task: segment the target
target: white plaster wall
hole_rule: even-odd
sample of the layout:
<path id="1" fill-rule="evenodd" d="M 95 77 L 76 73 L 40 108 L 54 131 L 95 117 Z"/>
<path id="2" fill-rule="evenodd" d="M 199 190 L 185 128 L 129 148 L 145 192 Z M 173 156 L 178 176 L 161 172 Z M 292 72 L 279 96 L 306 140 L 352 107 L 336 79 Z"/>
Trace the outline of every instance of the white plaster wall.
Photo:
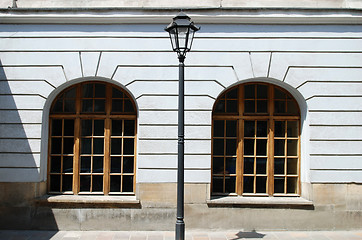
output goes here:
<path id="1" fill-rule="evenodd" d="M 302 182 L 362 182 L 362 35 L 362 27 L 357 25 L 352 26 L 284 25 L 275 26 L 241 25 L 203 25 L 201 31 L 197 33 L 193 49 L 186 57 L 185 90 L 185 135 L 186 139 L 185 154 L 186 182 L 209 183 L 211 174 L 211 126 L 212 106 L 221 92 L 238 83 L 255 80 L 270 82 L 284 87 L 294 95 L 301 106 L 303 127 L 302 138 Z M 105 25 L 101 26 L 81 25 L 0 25 L 0 137 L 0 182 L 40 181 L 46 179 L 47 133 L 47 112 L 51 101 L 60 90 L 71 84 L 73 79 L 108 79 L 126 88 L 134 97 L 138 107 L 137 182 L 175 182 L 177 163 L 177 97 L 178 63 L 176 54 L 170 51 L 170 43 L 162 25 Z"/>

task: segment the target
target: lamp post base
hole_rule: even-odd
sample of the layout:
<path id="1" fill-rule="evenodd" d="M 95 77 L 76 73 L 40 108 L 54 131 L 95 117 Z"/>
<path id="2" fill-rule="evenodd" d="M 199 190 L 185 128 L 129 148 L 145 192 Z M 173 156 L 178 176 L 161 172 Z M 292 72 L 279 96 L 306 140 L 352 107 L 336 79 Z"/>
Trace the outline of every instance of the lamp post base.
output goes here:
<path id="1" fill-rule="evenodd" d="M 175 240 L 184 240 L 185 238 L 184 233 L 185 235 L 185 224 L 183 220 L 177 220 L 176 223 L 176 231 Z"/>

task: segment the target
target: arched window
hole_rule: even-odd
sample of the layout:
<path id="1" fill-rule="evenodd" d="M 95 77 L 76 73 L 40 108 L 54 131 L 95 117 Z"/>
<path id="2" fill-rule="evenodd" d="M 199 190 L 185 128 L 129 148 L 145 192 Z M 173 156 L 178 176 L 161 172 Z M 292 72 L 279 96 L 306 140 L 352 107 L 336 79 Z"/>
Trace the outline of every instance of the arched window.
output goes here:
<path id="1" fill-rule="evenodd" d="M 50 119 L 48 169 L 48 193 L 53 194 L 130 194 L 134 193 L 135 185 L 136 119 L 136 110 L 135 103 L 125 91 L 111 84 L 100 82 L 86 82 L 69 87 L 58 95 L 51 106 Z"/>
<path id="2" fill-rule="evenodd" d="M 294 98 L 282 88 L 267 83 L 247 83 L 235 87 L 229 90 L 217 99 L 213 109 L 212 154 L 212 195 L 259 195 L 263 196 L 300 195 L 300 113 L 298 105 Z"/>

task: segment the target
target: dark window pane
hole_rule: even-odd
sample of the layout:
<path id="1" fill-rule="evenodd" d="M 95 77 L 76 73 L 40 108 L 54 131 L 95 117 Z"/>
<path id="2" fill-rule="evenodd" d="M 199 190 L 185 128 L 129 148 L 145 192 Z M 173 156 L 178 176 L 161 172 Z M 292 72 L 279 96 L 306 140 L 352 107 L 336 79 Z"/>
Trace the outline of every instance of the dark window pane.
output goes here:
<path id="1" fill-rule="evenodd" d="M 253 193 L 254 185 L 254 177 L 244 176 L 243 179 L 244 180 L 243 185 L 243 192 L 246 193 Z"/>
<path id="2" fill-rule="evenodd" d="M 275 125 L 274 134 L 275 137 L 285 137 L 285 121 L 275 121 Z"/>
<path id="3" fill-rule="evenodd" d="M 112 112 L 123 112 L 123 100 L 113 99 L 112 102 Z"/>
<path id="4" fill-rule="evenodd" d="M 298 137 L 299 133 L 298 128 L 298 122 L 296 121 L 288 121 L 287 124 L 287 136 L 290 137 Z"/>
<path id="5" fill-rule="evenodd" d="M 121 157 L 111 157 L 111 173 L 121 173 Z"/>
<path id="6" fill-rule="evenodd" d="M 222 120 L 214 120 L 214 124 L 213 128 L 214 127 L 213 131 L 214 137 L 224 137 L 224 121 Z"/>
<path id="7" fill-rule="evenodd" d="M 124 136 L 135 136 L 135 121 L 133 120 L 124 120 Z"/>
<path id="8" fill-rule="evenodd" d="M 266 193 L 266 183 L 267 177 L 256 177 L 256 193 Z"/>
<path id="9" fill-rule="evenodd" d="M 95 84 L 95 97 L 98 98 L 104 98 L 106 94 L 105 93 L 105 85 L 103 84 Z"/>
<path id="10" fill-rule="evenodd" d="M 236 139 L 227 139 L 226 142 L 226 155 L 236 155 L 237 141 Z"/>
<path id="11" fill-rule="evenodd" d="M 74 136 L 74 120 L 70 119 L 65 119 L 64 122 L 64 136 Z"/>
<path id="12" fill-rule="evenodd" d="M 255 135 L 255 122 L 253 121 L 245 121 L 244 124 L 244 136 L 247 137 L 254 137 Z"/>
<path id="13" fill-rule="evenodd" d="M 64 144 L 63 149 L 63 154 L 73 154 L 74 140 L 74 138 L 64 138 L 63 143 Z"/>
<path id="14" fill-rule="evenodd" d="M 63 159 L 63 173 L 72 173 L 73 171 L 73 157 L 68 156 L 64 156 Z"/>
<path id="15" fill-rule="evenodd" d="M 120 192 L 121 190 L 121 176 L 110 176 L 110 191 L 113 192 Z"/>
<path id="16" fill-rule="evenodd" d="M 233 158 L 226 158 L 226 173 L 229 174 L 235 174 L 236 172 L 236 157 L 231 157 Z"/>
<path id="17" fill-rule="evenodd" d="M 104 120 L 94 120 L 94 136 L 104 136 Z"/>
<path id="18" fill-rule="evenodd" d="M 267 164 L 267 158 L 257 158 L 256 161 L 256 174 L 266 174 Z"/>
<path id="19" fill-rule="evenodd" d="M 89 156 L 85 156 L 87 157 L 81 157 L 81 168 L 80 172 L 83 173 L 90 173 L 91 171 L 91 157 Z"/>
<path id="20" fill-rule="evenodd" d="M 126 155 L 133 155 L 134 153 L 134 139 L 132 138 L 124 138 L 124 145 L 123 154 Z"/>
<path id="21" fill-rule="evenodd" d="M 220 157 L 214 157 L 213 160 L 213 173 L 216 174 L 223 174 L 224 172 L 224 158 Z"/>
<path id="22" fill-rule="evenodd" d="M 94 108 L 94 112 L 105 112 L 105 100 L 96 100 L 94 101 L 95 105 Z"/>
<path id="23" fill-rule="evenodd" d="M 245 139 L 244 142 L 244 155 L 254 155 L 254 140 L 252 139 Z"/>
<path id="24" fill-rule="evenodd" d="M 268 101 L 264 100 L 258 100 L 257 103 L 257 113 L 267 113 L 268 111 Z"/>
<path id="25" fill-rule="evenodd" d="M 237 135 L 237 121 L 226 121 L 226 136 L 229 137 L 236 137 Z"/>
<path id="26" fill-rule="evenodd" d="M 225 111 L 225 100 L 220 100 L 216 103 L 215 108 L 215 112 L 218 113 L 224 113 Z"/>
<path id="27" fill-rule="evenodd" d="M 287 193 L 294 194 L 298 193 L 297 192 L 297 178 L 292 177 L 294 178 L 292 178 L 288 177 L 287 180 Z"/>
<path id="28" fill-rule="evenodd" d="M 287 143 L 287 155 L 290 156 L 297 156 L 298 150 L 298 140 L 288 140 Z"/>
<path id="29" fill-rule="evenodd" d="M 267 99 L 268 97 L 268 86 L 266 85 L 257 85 L 257 98 L 260 99 Z"/>
<path id="30" fill-rule="evenodd" d="M 62 136 L 62 120 L 56 119 L 57 120 L 52 120 L 52 136 Z"/>
<path id="31" fill-rule="evenodd" d="M 236 191 L 235 187 L 236 177 L 232 176 L 226 176 L 225 179 L 225 192 L 228 193 L 235 193 Z"/>
<path id="32" fill-rule="evenodd" d="M 254 158 L 244 158 L 244 174 L 254 174 Z"/>
<path id="33" fill-rule="evenodd" d="M 93 112 L 93 100 L 83 100 L 82 103 L 82 112 Z"/>
<path id="34" fill-rule="evenodd" d="M 133 192 L 133 176 L 123 176 L 123 179 L 122 192 Z"/>
<path id="35" fill-rule="evenodd" d="M 112 120 L 112 128 L 111 135 L 114 136 L 121 136 L 122 134 L 122 120 Z"/>
<path id="36" fill-rule="evenodd" d="M 62 184 L 62 191 L 72 191 L 73 175 L 63 175 L 62 178 L 63 178 L 62 181 L 63 179 Z"/>
<path id="37" fill-rule="evenodd" d="M 245 107 L 245 113 L 255 113 L 255 101 L 253 100 L 246 100 L 244 101 Z"/>
<path id="38" fill-rule="evenodd" d="M 274 180 L 274 193 L 284 193 L 284 177 L 275 177 Z"/>
<path id="39" fill-rule="evenodd" d="M 92 136 L 92 120 L 81 120 L 81 127 L 82 131 L 81 135 L 84 136 Z"/>
<path id="40" fill-rule="evenodd" d="M 62 140 L 61 138 L 52 138 L 51 141 L 51 154 L 61 154 Z"/>
<path id="41" fill-rule="evenodd" d="M 102 138 L 94 138 L 93 141 L 93 154 L 103 154 L 104 152 L 104 139 Z"/>
<path id="42" fill-rule="evenodd" d="M 268 126 L 267 121 L 257 121 L 257 137 L 267 137 L 268 131 Z"/>
<path id="43" fill-rule="evenodd" d="M 287 161 L 287 174 L 295 174 L 295 176 L 298 172 L 298 159 L 296 158 L 288 158 Z"/>
<path id="44" fill-rule="evenodd" d="M 60 192 L 60 177 L 61 179 L 60 175 L 50 175 L 50 191 L 53 192 Z"/>
<path id="45" fill-rule="evenodd" d="M 214 139 L 213 144 L 213 155 L 224 155 L 224 140 L 222 139 Z"/>
<path id="46" fill-rule="evenodd" d="M 280 99 L 284 100 L 286 98 L 286 94 L 278 89 L 276 88 L 274 88 L 274 98 L 276 99 Z"/>
<path id="47" fill-rule="evenodd" d="M 135 110 L 131 101 L 132 100 L 125 100 L 124 103 L 124 111 L 127 112 L 135 112 Z"/>
<path id="48" fill-rule="evenodd" d="M 288 101 L 287 104 L 287 113 L 291 114 L 292 115 L 297 115 L 299 112 L 298 107 L 295 101 Z"/>
<path id="49" fill-rule="evenodd" d="M 256 155 L 259 156 L 266 156 L 267 154 L 267 139 L 259 139 L 257 140 L 256 149 Z"/>
<path id="50" fill-rule="evenodd" d="M 123 92 L 118 90 L 119 89 L 113 88 L 112 89 L 112 98 L 123 98 Z"/>
<path id="51" fill-rule="evenodd" d="M 51 164 L 50 172 L 53 173 L 60 173 L 61 171 L 61 157 L 59 156 L 52 156 L 51 159 L 50 166 Z"/>
<path id="52" fill-rule="evenodd" d="M 237 100 L 228 100 L 226 103 L 226 112 L 229 113 L 234 113 L 238 111 L 238 104 Z"/>
<path id="53" fill-rule="evenodd" d="M 285 101 L 275 101 L 274 104 L 274 109 L 275 113 L 284 113 L 286 112 L 285 105 Z"/>
<path id="54" fill-rule="evenodd" d="M 247 99 L 255 99 L 255 87 L 254 83 L 253 85 L 249 84 L 251 85 L 245 85 L 244 88 L 244 98 Z"/>
<path id="55" fill-rule="evenodd" d="M 134 158 L 132 157 L 124 157 L 123 160 L 123 173 L 134 173 Z"/>
<path id="56" fill-rule="evenodd" d="M 238 88 L 235 88 L 231 90 L 226 93 L 226 98 L 231 99 L 229 98 L 236 99 L 237 99 Z"/>
<path id="57" fill-rule="evenodd" d="M 81 138 L 81 153 L 84 154 L 91 154 L 91 146 L 92 142 L 90 138 Z"/>
<path id="58" fill-rule="evenodd" d="M 284 152 L 285 148 L 285 140 L 281 139 L 275 139 L 274 142 L 274 156 L 284 156 L 285 154 L 285 150 Z"/>
<path id="59" fill-rule="evenodd" d="M 213 177 L 212 188 L 212 192 L 215 193 L 223 193 L 223 177 L 215 177 L 217 176 Z"/>
<path id="60" fill-rule="evenodd" d="M 61 98 L 57 100 L 54 105 L 52 109 L 52 112 L 63 112 L 63 99 Z"/>
<path id="61" fill-rule="evenodd" d="M 75 113 L 75 100 L 73 99 L 65 99 L 64 102 L 64 112 L 69 113 Z"/>
<path id="62" fill-rule="evenodd" d="M 93 175 L 92 192 L 103 192 L 103 175 Z"/>
<path id="63" fill-rule="evenodd" d="M 284 174 L 285 169 L 284 165 L 285 163 L 285 159 L 283 158 L 275 158 L 274 161 L 274 174 Z"/>
<path id="64" fill-rule="evenodd" d="M 84 86 L 83 84 L 82 92 L 82 96 L 86 98 L 93 98 L 93 84 L 85 84 Z"/>
<path id="65" fill-rule="evenodd" d="M 80 192 L 90 192 L 91 180 L 91 176 L 89 175 L 81 175 L 80 178 Z"/>
<path id="66" fill-rule="evenodd" d="M 74 87 L 70 89 L 65 92 L 64 95 L 65 98 L 76 98 L 76 87 Z"/>
<path id="67" fill-rule="evenodd" d="M 94 156 L 93 159 L 93 173 L 103 173 L 103 156 Z"/>
<path id="68" fill-rule="evenodd" d="M 111 141 L 111 154 L 121 154 L 122 144 L 121 146 L 122 142 L 122 139 L 118 139 L 112 138 Z"/>

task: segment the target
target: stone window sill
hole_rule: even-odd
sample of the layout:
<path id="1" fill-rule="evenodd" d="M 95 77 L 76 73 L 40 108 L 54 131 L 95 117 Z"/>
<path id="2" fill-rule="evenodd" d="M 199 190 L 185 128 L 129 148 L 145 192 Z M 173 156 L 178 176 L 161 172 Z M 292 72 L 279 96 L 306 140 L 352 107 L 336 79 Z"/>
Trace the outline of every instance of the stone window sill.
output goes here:
<path id="1" fill-rule="evenodd" d="M 36 202 L 38 205 L 45 206 L 65 208 L 141 208 L 140 201 L 134 196 L 92 196 L 86 195 L 88 196 L 76 195 L 46 195 L 37 199 Z"/>
<path id="2" fill-rule="evenodd" d="M 308 209 L 313 210 L 314 208 L 313 202 L 303 198 L 299 197 L 254 197 L 232 196 L 228 196 L 224 197 L 212 197 L 211 200 L 208 200 L 207 203 L 209 207 L 217 207 L 252 208 L 277 208 L 298 209 Z"/>

